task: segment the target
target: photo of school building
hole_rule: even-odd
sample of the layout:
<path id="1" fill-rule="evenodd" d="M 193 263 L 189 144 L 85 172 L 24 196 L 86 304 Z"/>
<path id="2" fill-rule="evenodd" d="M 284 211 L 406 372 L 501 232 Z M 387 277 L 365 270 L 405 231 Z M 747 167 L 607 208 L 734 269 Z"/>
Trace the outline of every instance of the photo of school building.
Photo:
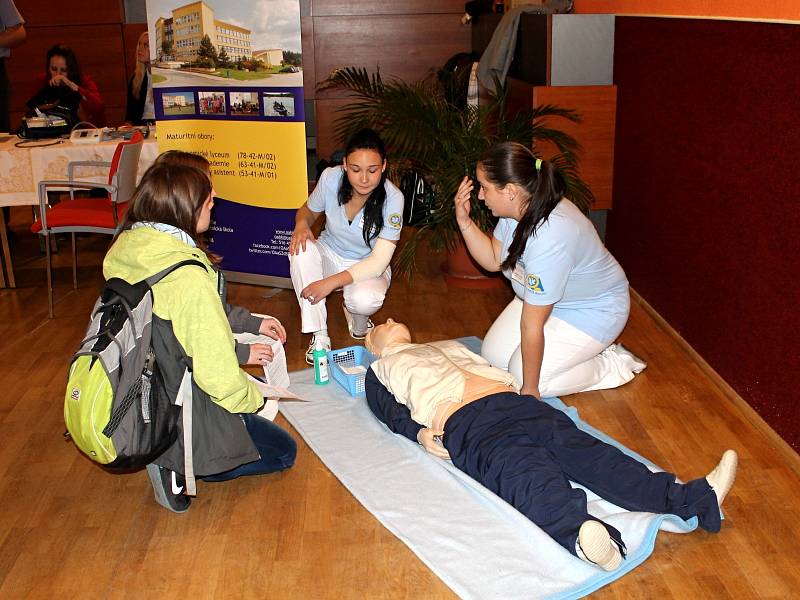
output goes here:
<path id="1" fill-rule="evenodd" d="M 169 59 L 182 62 L 190 62 L 198 59 L 201 41 L 206 34 L 218 52 L 225 50 L 231 61 L 252 59 L 251 30 L 215 19 L 213 10 L 201 0 L 172 10 L 172 18 L 158 18 L 155 23 L 155 44 L 156 54 L 159 59 Z M 173 50 L 169 56 L 164 51 L 165 43 Z"/>

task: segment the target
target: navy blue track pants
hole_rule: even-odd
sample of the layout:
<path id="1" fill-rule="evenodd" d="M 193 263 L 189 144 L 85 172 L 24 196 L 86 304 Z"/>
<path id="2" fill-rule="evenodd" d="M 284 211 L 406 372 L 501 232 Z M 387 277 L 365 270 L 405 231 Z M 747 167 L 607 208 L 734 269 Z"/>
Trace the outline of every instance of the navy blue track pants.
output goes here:
<path id="1" fill-rule="evenodd" d="M 698 516 L 701 528 L 714 532 L 720 529 L 720 514 L 715 494 L 704 477 L 682 485 L 676 483 L 674 474 L 652 473 L 643 464 L 610 445 L 580 430 L 566 414 L 533 397 L 508 392 L 491 395 L 469 404 L 455 412 L 446 422 L 443 443 L 450 454 L 453 464 L 511 504 L 574 555 L 578 529 L 587 520 L 600 520 L 588 514 L 586 492 L 571 487 L 568 479 L 583 485 L 605 499 L 627 510 L 674 514 L 685 519 Z M 622 541 L 619 532 L 608 524 L 603 523 L 615 540 Z"/>

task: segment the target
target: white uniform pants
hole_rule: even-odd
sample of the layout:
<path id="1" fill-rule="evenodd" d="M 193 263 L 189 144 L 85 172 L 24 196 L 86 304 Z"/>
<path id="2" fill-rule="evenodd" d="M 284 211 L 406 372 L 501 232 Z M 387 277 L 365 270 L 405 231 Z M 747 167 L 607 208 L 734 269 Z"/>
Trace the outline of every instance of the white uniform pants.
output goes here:
<path id="1" fill-rule="evenodd" d="M 551 314 L 544 326 L 545 347 L 540 375 L 539 390 L 542 397 L 559 396 L 585 391 L 615 388 L 629 381 L 646 366 L 627 351 L 614 344 L 607 346 L 571 325 Z M 523 377 L 521 347 L 521 322 L 523 301 L 516 296 L 494 322 L 487 333 L 482 348 L 482 356 L 494 366 L 507 370 L 522 383 Z"/>
<path id="2" fill-rule="evenodd" d="M 290 272 L 293 285 L 300 307 L 303 333 L 310 333 L 327 328 L 327 312 L 325 299 L 313 305 L 307 300 L 300 297 L 300 293 L 309 284 L 340 272 L 359 261 L 341 257 L 324 244 L 318 241 L 314 243 L 309 241 L 306 245 L 306 250 L 297 255 L 290 255 Z M 350 284 L 343 287 L 344 304 L 347 310 L 353 315 L 354 327 L 359 327 L 363 319 L 363 330 L 366 330 L 366 319 L 381 308 L 391 281 L 391 268 L 387 267 L 383 274 L 378 277 L 357 283 Z"/>

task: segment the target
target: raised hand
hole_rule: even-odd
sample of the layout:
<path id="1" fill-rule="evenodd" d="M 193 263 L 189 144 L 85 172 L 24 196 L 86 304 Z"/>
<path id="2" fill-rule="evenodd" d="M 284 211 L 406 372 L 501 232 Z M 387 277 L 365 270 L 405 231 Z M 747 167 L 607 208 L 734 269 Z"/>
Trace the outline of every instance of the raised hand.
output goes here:
<path id="1" fill-rule="evenodd" d="M 471 201 L 470 200 L 474 185 L 472 181 L 469 177 L 465 176 L 460 185 L 454 198 L 455 210 L 456 219 L 460 229 L 465 230 L 473 223 L 470 217 Z"/>

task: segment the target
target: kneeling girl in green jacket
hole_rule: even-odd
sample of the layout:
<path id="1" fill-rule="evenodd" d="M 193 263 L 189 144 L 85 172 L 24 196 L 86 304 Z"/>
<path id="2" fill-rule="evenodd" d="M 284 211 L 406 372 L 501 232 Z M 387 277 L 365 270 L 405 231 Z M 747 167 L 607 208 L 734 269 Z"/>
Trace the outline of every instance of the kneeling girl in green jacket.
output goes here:
<path id="1" fill-rule="evenodd" d="M 117 277 L 133 284 L 184 260 L 195 260 L 203 264 L 185 266 L 171 273 L 153 287 L 153 343 L 167 393 L 174 399 L 186 366 L 190 369 L 192 377 L 192 454 L 195 475 L 206 481 L 223 481 L 241 476 L 267 473 L 287 469 L 294 464 L 297 446 L 288 433 L 273 423 L 256 415 L 264 401 L 260 392 L 239 367 L 231 326 L 226 315 L 226 304 L 218 273 L 202 246 L 202 235 L 209 229 L 213 199 L 211 181 L 205 172 L 193 166 L 161 160 L 146 171 L 131 201 L 119 234 L 104 260 L 103 271 L 106 279 Z M 183 471 L 184 459 L 183 436 L 181 431 L 176 442 L 147 469 L 159 504 L 175 512 L 187 511 L 192 499 L 184 493 Z"/>

